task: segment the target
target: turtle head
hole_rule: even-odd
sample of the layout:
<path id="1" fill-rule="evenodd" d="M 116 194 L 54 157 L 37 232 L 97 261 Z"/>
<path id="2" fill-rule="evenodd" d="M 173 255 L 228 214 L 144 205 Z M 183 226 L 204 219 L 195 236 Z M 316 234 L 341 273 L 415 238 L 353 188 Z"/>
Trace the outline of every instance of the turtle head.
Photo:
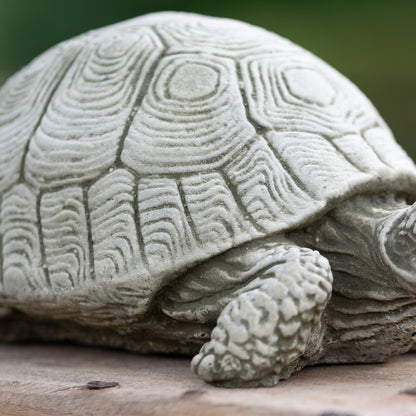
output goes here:
<path id="1" fill-rule="evenodd" d="M 392 269 L 399 279 L 404 279 L 404 286 L 414 292 L 416 288 L 416 203 L 406 209 L 403 209 L 391 216 L 385 224 L 381 232 L 381 249 L 384 263 L 391 269 Z"/>

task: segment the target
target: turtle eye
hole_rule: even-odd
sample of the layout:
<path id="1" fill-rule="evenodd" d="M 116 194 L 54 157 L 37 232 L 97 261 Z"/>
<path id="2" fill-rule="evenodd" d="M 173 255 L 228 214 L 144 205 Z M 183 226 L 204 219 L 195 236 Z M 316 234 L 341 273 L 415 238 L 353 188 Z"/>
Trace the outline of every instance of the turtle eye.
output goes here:
<path id="1" fill-rule="evenodd" d="M 316 104 L 320 106 L 327 106 L 333 103 L 335 99 L 336 93 L 334 88 L 324 75 L 314 69 L 306 68 L 291 68 L 284 71 L 283 76 L 289 92 L 292 96 L 309 104 Z"/>

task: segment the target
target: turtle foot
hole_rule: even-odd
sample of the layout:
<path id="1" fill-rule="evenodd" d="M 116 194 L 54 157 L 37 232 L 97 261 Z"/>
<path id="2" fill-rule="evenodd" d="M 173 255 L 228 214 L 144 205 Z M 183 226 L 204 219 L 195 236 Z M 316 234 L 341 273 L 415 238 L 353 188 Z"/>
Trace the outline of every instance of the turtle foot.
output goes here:
<path id="1" fill-rule="evenodd" d="M 240 294 L 226 306 L 220 315 L 211 336 L 211 340 L 203 346 L 200 352 L 192 361 L 192 369 L 199 377 L 208 382 L 227 387 L 241 387 L 270 386 L 276 384 L 280 378 L 286 378 L 292 370 L 301 368 L 300 359 L 304 354 L 314 352 L 320 345 L 322 333 L 321 322 L 322 313 L 329 299 L 332 287 L 332 275 L 327 260 L 317 252 L 297 247 L 276 248 L 285 251 L 282 263 L 271 266 L 247 285 L 247 291 Z"/>
<path id="2" fill-rule="evenodd" d="M 278 355 L 278 336 L 275 330 L 277 318 L 277 306 L 271 297 L 257 290 L 242 295 L 228 305 L 219 318 L 217 326 L 212 332 L 211 341 L 204 345 L 199 354 L 192 360 L 192 369 L 198 376 L 206 381 L 225 386 L 255 386 L 264 385 L 263 378 L 270 379 L 270 372 L 273 373 L 273 384 L 277 384 L 279 369 L 276 362 Z M 266 316 L 270 318 L 266 320 L 261 318 Z"/>

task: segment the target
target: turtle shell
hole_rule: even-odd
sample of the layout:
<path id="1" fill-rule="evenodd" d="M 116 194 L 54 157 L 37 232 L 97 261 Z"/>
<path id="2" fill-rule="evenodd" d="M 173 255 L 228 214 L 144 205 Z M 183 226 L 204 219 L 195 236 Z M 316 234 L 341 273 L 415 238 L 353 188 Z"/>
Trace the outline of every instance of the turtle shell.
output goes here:
<path id="1" fill-rule="evenodd" d="M 62 43 L 43 54 L 7 81 L 0 91 L 0 199 L 1 239 L 0 302 L 34 313 L 53 313 L 58 317 L 103 321 L 144 313 L 158 290 L 190 267 L 245 242 L 305 226 L 354 194 L 393 190 L 415 197 L 416 169 L 369 101 L 354 85 L 321 60 L 287 40 L 259 28 L 232 20 L 169 12 L 148 15 L 88 33 Z"/>

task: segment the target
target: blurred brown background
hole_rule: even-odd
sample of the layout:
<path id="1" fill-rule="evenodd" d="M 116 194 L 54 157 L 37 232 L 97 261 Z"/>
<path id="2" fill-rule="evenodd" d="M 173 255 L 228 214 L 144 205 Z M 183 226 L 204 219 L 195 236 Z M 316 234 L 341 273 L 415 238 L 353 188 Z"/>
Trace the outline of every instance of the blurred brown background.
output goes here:
<path id="1" fill-rule="evenodd" d="M 176 10 L 191 11 L 211 15 L 235 18 L 259 25 L 284 36 L 310 50 L 331 64 L 354 82 L 368 95 L 392 129 L 401 145 L 416 159 L 416 0 L 351 0 L 347 1 L 327 0 L 250 0 L 212 0 L 204 2 L 177 0 L 0 0 L 0 85 L 10 75 L 48 47 L 87 30 L 150 12 L 162 10 Z"/>

